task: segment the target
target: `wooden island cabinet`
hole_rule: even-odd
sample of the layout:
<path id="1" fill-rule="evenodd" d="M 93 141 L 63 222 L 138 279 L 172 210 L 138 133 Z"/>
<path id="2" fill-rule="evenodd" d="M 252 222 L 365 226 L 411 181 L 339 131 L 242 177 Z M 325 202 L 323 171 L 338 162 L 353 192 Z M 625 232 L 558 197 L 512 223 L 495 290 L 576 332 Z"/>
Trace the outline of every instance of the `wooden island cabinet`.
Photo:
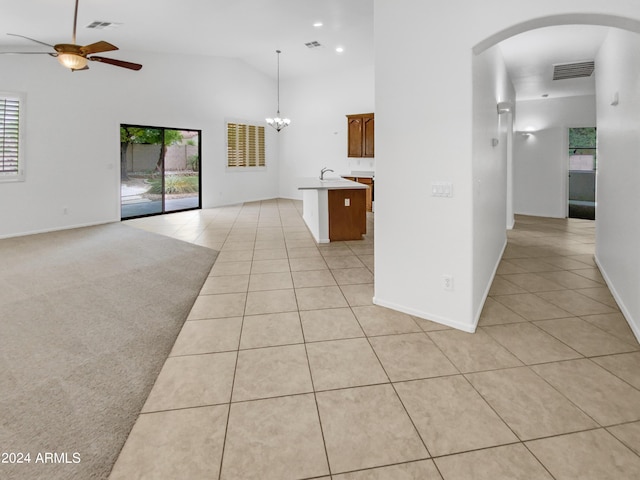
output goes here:
<path id="1" fill-rule="evenodd" d="M 374 158 L 374 113 L 366 113 L 360 114 L 347 115 L 348 127 L 348 157 L 355 158 Z"/>
<path id="2" fill-rule="evenodd" d="M 342 178 L 360 183 L 368 186 L 365 195 L 365 207 L 367 212 L 373 212 L 373 200 L 374 180 L 372 177 L 346 176 L 343 175 Z"/>
<path id="3" fill-rule="evenodd" d="M 303 218 L 311 233 L 317 243 L 328 243 L 332 241 L 361 240 L 366 231 L 366 223 L 365 192 L 369 190 L 365 185 L 338 177 L 330 179 L 322 180 L 315 178 L 301 178 L 299 188 L 303 194 Z"/>
<path id="4" fill-rule="evenodd" d="M 361 189 L 345 190 L 347 189 L 338 189 L 336 190 L 328 190 L 328 203 L 329 237 L 330 241 L 359 240 L 366 232 L 365 191 Z"/>

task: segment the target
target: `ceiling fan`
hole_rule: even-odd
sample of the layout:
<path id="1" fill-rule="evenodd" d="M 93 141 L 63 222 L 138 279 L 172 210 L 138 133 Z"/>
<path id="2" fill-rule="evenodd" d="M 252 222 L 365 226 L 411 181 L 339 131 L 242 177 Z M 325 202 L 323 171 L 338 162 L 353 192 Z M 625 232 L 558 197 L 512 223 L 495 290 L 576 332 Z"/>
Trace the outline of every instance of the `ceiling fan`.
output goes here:
<path id="1" fill-rule="evenodd" d="M 0 52 L 0 54 L 46 54 L 57 58 L 61 64 L 72 71 L 83 70 L 88 70 L 88 61 L 94 61 L 134 70 L 140 70 L 143 65 L 135 63 L 105 57 L 92 55 L 92 54 L 118 50 L 117 47 L 105 41 L 100 41 L 89 45 L 83 46 L 76 44 L 76 35 L 78 6 L 79 0 L 76 0 L 75 5 L 72 43 L 68 44 L 64 43 L 53 45 L 21 35 L 15 34 L 7 34 L 14 36 L 19 37 L 53 48 L 56 52 Z"/>

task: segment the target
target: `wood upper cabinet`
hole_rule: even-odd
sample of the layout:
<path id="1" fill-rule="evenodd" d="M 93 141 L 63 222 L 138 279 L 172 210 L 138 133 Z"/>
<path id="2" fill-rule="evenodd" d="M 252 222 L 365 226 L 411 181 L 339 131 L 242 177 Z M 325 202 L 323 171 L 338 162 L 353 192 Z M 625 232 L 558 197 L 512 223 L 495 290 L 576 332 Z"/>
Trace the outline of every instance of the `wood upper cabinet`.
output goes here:
<path id="1" fill-rule="evenodd" d="M 347 115 L 348 123 L 348 157 L 356 157 L 360 158 L 365 157 L 374 157 L 374 113 L 366 113 L 368 114 Z"/>

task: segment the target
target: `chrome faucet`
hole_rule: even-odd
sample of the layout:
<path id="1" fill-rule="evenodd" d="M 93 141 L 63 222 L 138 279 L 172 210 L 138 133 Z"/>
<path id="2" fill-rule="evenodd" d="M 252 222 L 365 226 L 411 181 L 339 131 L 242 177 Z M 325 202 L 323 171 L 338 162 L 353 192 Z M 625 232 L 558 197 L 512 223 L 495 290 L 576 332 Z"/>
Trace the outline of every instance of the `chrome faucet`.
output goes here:
<path id="1" fill-rule="evenodd" d="M 321 170 L 320 179 L 320 180 L 324 180 L 324 174 L 327 172 L 333 172 L 335 171 L 326 167 L 325 167 Z"/>

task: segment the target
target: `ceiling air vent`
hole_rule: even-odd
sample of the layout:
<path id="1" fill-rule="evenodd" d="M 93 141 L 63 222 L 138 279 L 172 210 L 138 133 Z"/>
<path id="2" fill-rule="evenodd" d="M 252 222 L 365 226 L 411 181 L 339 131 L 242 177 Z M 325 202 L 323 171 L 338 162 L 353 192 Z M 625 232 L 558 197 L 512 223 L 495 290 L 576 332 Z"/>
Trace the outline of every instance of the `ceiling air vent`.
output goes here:
<path id="1" fill-rule="evenodd" d="M 321 47 L 322 45 L 317 41 L 313 41 L 305 43 L 305 46 L 311 49 Z"/>
<path id="2" fill-rule="evenodd" d="M 583 62 L 579 62 L 564 64 L 558 64 L 554 65 L 553 80 L 571 79 L 576 78 L 590 77 L 594 70 L 594 61 L 585 61 Z"/>
<path id="3" fill-rule="evenodd" d="M 86 28 L 93 29 L 99 29 L 97 30 L 106 29 L 113 29 L 118 27 L 122 24 L 118 23 L 102 21 L 95 21 L 86 26 Z"/>

